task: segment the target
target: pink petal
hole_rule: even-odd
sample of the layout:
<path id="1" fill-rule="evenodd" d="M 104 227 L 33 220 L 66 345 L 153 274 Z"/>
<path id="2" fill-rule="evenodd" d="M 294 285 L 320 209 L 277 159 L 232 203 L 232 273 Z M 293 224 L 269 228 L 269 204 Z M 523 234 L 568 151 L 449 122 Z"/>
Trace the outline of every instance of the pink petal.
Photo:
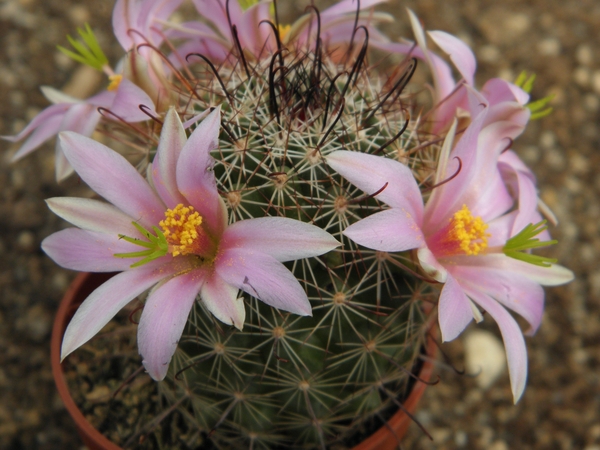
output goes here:
<path id="1" fill-rule="evenodd" d="M 237 25 L 238 31 L 238 35 L 241 39 L 243 48 L 248 48 L 252 51 L 254 55 L 261 55 L 266 56 L 265 49 L 276 49 L 275 40 L 272 29 L 266 24 L 260 24 L 261 21 L 271 21 L 272 19 L 269 11 L 271 7 L 271 3 L 257 3 L 246 10 Z"/>
<path id="2" fill-rule="evenodd" d="M 406 55 L 410 57 L 414 57 L 426 61 L 430 68 L 433 77 L 436 90 L 436 98 L 433 100 L 437 103 L 451 95 L 457 86 L 452 74 L 450 67 L 444 60 L 432 52 L 427 50 L 425 51 L 421 48 L 412 44 L 374 41 L 369 40 L 369 45 L 387 52 Z M 452 114 L 452 118 L 455 114 L 455 110 Z"/>
<path id="3" fill-rule="evenodd" d="M 84 198 L 56 197 L 45 200 L 50 210 L 60 217 L 74 225 L 85 230 L 115 235 L 124 234 L 131 237 L 138 237 L 138 233 L 136 228 L 132 224 L 133 219 L 112 205 L 98 200 Z"/>
<path id="4" fill-rule="evenodd" d="M 28 138 L 19 149 L 12 158 L 11 161 L 16 161 L 22 158 L 36 149 L 43 143 L 58 133 L 64 116 L 70 105 L 63 104 L 59 105 L 53 105 L 47 108 L 32 120 L 28 126 L 15 136 L 2 136 L 3 139 L 13 142 L 19 141 L 30 134 Z"/>
<path id="5" fill-rule="evenodd" d="M 368 154 L 346 151 L 336 151 L 326 156 L 327 164 L 339 173 L 351 183 L 370 195 L 379 192 L 376 198 L 395 208 L 401 208 L 411 215 L 414 221 L 418 224 L 422 223 L 423 205 L 422 197 L 411 170 L 400 162 L 387 158 Z"/>
<path id="6" fill-rule="evenodd" d="M 527 334 L 534 334 L 540 325 L 544 308 L 544 290 L 538 283 L 526 277 L 515 273 L 486 267 L 480 264 L 479 266 L 455 266 L 450 269 L 453 276 L 459 281 L 462 286 L 468 287 L 470 291 L 479 291 L 491 297 L 506 307 L 511 309 L 526 319 L 530 326 Z"/>
<path id="7" fill-rule="evenodd" d="M 232 42 L 232 36 L 230 27 L 227 19 L 227 15 L 225 5 L 225 0 L 192 0 L 199 14 L 212 22 L 223 36 Z M 231 19 L 231 23 L 235 25 L 239 23 L 243 15 L 243 10 L 237 1 L 229 1 L 229 15 Z"/>
<path id="8" fill-rule="evenodd" d="M 487 255 L 477 256 L 477 258 L 468 257 L 456 258 L 457 263 L 462 265 L 479 266 L 483 266 L 506 271 L 524 276 L 544 286 L 556 286 L 568 283 L 574 279 L 574 275 L 572 271 L 562 266 L 554 264 L 550 267 L 545 267 L 539 266 L 515 259 L 502 254 L 489 254 Z"/>
<path id="9" fill-rule="evenodd" d="M 177 187 L 176 174 L 177 163 L 182 149 L 187 141 L 187 137 L 179 117 L 175 109 L 171 107 L 165 118 L 156 155 L 152 164 L 152 171 L 154 187 L 168 208 L 172 208 L 181 203 L 187 203 Z"/>
<path id="10" fill-rule="evenodd" d="M 162 41 L 162 34 L 153 28 L 161 28 L 160 22 L 167 20 L 172 13 L 180 6 L 183 0 L 117 0 L 113 12 L 113 30 L 119 42 L 126 51 L 130 50 L 134 45 L 144 42 L 144 37 L 158 47 Z"/>
<path id="11" fill-rule="evenodd" d="M 496 321 L 502 334 L 506 351 L 514 403 L 518 401 L 522 395 L 525 387 L 527 376 L 527 352 L 524 337 L 517 323 L 511 315 L 500 305 L 486 295 L 474 291 L 468 294 L 477 303 L 489 313 L 492 318 Z"/>
<path id="12" fill-rule="evenodd" d="M 200 37 L 199 39 L 195 37 L 176 48 L 177 55 L 170 55 L 169 59 L 177 69 L 181 66 L 181 61 L 186 61 L 186 57 L 191 54 L 196 53 L 202 54 L 214 63 L 219 63 L 225 61 L 231 54 L 229 47 L 224 46 L 222 39 L 218 38 Z M 196 57 L 191 57 L 189 62 L 196 62 L 197 59 L 202 65 L 202 62 Z"/>
<path id="13" fill-rule="evenodd" d="M 163 380 L 167 373 L 170 362 L 186 324 L 188 316 L 205 278 L 204 272 L 194 271 L 183 275 L 176 276 L 152 291 L 147 300 L 142 313 L 138 329 L 138 345 L 139 351 L 143 358 L 143 365 L 151 377 L 157 381 Z"/>
<path id="14" fill-rule="evenodd" d="M 155 110 L 154 102 L 150 98 L 143 90 L 127 79 L 123 78 L 120 83 L 115 97 L 109 109 L 112 114 L 121 119 L 127 122 L 136 122 L 150 120 L 149 116 L 141 110 L 140 106 L 145 106 L 147 111 L 156 116 L 158 115 Z M 112 118 L 111 113 L 107 116 Z"/>
<path id="15" fill-rule="evenodd" d="M 61 182 L 74 173 L 74 170 L 66 158 L 60 147 L 58 140 L 55 145 L 55 177 L 58 183 Z"/>
<path id="16" fill-rule="evenodd" d="M 487 81 L 481 90 L 481 92 L 488 101 L 491 106 L 503 102 L 511 102 L 515 101 L 524 106 L 529 100 L 529 95 L 520 88 L 513 84 L 498 78 L 494 78 Z"/>
<path id="17" fill-rule="evenodd" d="M 124 0 L 117 0 L 113 12 L 112 19 L 113 31 L 117 39 L 125 51 L 130 50 L 134 44 L 136 36 L 134 33 L 129 33 L 130 30 L 137 29 L 137 19 L 140 15 L 140 11 L 143 5 L 142 1 Z"/>
<path id="18" fill-rule="evenodd" d="M 266 217 L 239 221 L 227 227 L 222 237 L 220 247 L 221 249 L 236 248 L 242 248 L 267 254 L 281 262 L 321 255 L 339 246 L 339 242 L 328 233 L 316 226 L 299 221 L 280 217 Z"/>
<path id="19" fill-rule="evenodd" d="M 427 33 L 434 41 L 445 53 L 449 55 L 455 66 L 468 84 L 473 85 L 474 83 L 474 76 L 476 69 L 476 62 L 474 54 L 471 50 L 463 41 L 448 33 L 441 31 L 432 31 Z"/>
<path id="20" fill-rule="evenodd" d="M 426 246 L 424 237 L 417 222 L 410 212 L 400 208 L 393 208 L 369 216 L 351 225 L 344 230 L 343 234 L 358 244 L 371 249 L 387 252 L 397 252 Z"/>
<path id="21" fill-rule="evenodd" d="M 75 228 L 71 228 L 54 233 L 42 241 L 42 248 L 56 263 L 65 268 L 78 271 L 99 272 L 111 272 L 127 270 L 137 259 L 115 257 L 114 253 L 138 252 L 140 247 L 122 240 L 116 235 L 110 235 L 82 230 Z"/>
<path id="22" fill-rule="evenodd" d="M 422 269 L 427 275 L 427 276 L 440 283 L 445 283 L 448 277 L 448 272 L 444 266 L 439 262 L 435 256 L 428 247 L 423 247 L 418 249 L 417 254 L 417 259 Z"/>
<path id="23" fill-rule="evenodd" d="M 361 11 L 372 7 L 379 4 L 386 2 L 388 0 L 361 0 L 360 3 L 355 0 L 343 0 L 326 9 L 321 12 L 321 17 L 328 18 L 326 17 L 348 14 L 356 13 L 357 8 L 360 4 L 360 9 Z"/>
<path id="24" fill-rule="evenodd" d="M 93 140 L 71 132 L 63 132 L 58 136 L 61 147 L 69 161 L 79 175 L 93 190 L 141 224 L 146 228 L 157 225 L 164 216 L 165 207 L 144 179 L 130 163 L 120 155 L 107 147 Z"/>
<path id="25" fill-rule="evenodd" d="M 465 328 L 473 318 L 473 314 L 470 301 L 458 281 L 448 274 L 447 278 L 441 293 L 438 306 L 438 316 L 440 328 L 442 335 L 442 342 L 451 341 L 457 337 Z"/>
<path id="26" fill-rule="evenodd" d="M 238 297 L 239 289 L 227 282 L 216 271 L 209 275 L 201 290 L 201 300 L 209 312 L 210 312 L 220 321 L 228 325 L 232 325 L 241 330 L 245 321 L 245 309 L 243 297 Z"/>
<path id="27" fill-rule="evenodd" d="M 95 335 L 115 316 L 118 311 L 161 279 L 168 277 L 172 272 L 171 268 L 152 263 L 148 263 L 142 267 L 120 273 L 103 284 L 90 294 L 79 308 L 66 329 L 62 344 L 61 355 L 62 359 L 88 341 Z"/>
<path id="28" fill-rule="evenodd" d="M 304 290 L 294 275 L 282 264 L 272 257 L 261 252 L 242 249 L 229 249 L 218 256 L 215 262 L 215 270 L 227 283 L 246 292 L 273 307 L 301 315 L 312 315 L 311 307 Z"/>
<path id="29" fill-rule="evenodd" d="M 503 179 L 509 188 L 513 195 L 517 195 L 518 203 L 518 207 L 517 214 L 509 235 L 511 237 L 516 235 L 525 227 L 530 224 L 537 223 L 542 220 L 540 213 L 537 211 L 538 197 L 537 191 L 535 183 L 535 178 L 531 172 L 513 152 L 505 152 L 501 157 L 499 164 L 499 168 Z M 549 235 L 539 238 L 543 240 L 549 239 Z"/>
<path id="30" fill-rule="evenodd" d="M 194 131 L 181 151 L 176 170 L 177 183 L 179 190 L 188 201 L 203 217 L 213 234 L 220 234 L 226 224 L 226 210 L 218 193 L 213 168 L 214 160 L 209 152 L 218 148 L 218 139 L 220 128 L 220 108 L 216 108 L 212 113 L 208 115 Z"/>

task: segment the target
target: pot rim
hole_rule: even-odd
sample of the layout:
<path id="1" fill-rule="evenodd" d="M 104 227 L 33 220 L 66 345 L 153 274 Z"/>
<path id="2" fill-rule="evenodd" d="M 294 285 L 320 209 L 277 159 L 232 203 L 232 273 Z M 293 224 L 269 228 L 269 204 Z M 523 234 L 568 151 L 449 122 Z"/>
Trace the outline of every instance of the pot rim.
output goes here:
<path id="1" fill-rule="evenodd" d="M 63 334 L 76 309 L 72 306 L 76 301 L 82 302 L 88 294 L 81 290 L 91 278 L 110 278 L 113 274 L 83 272 L 78 274 L 65 293 L 58 308 L 53 326 L 51 338 L 51 363 L 53 375 L 58 392 L 75 424 L 84 443 L 91 450 L 123 450 L 98 431 L 85 417 L 79 409 L 71 395 L 65 378 L 60 359 L 60 352 Z M 428 333 L 426 340 L 426 355 L 421 368 L 417 375 L 418 379 L 413 385 L 411 392 L 402 404 L 404 409 L 400 409 L 381 427 L 358 445 L 354 446 L 351 450 L 366 450 L 373 449 L 380 450 L 397 448 L 413 419 L 403 410 L 414 411 L 424 392 L 433 372 L 433 357 L 436 353 L 437 347 L 434 337 Z"/>

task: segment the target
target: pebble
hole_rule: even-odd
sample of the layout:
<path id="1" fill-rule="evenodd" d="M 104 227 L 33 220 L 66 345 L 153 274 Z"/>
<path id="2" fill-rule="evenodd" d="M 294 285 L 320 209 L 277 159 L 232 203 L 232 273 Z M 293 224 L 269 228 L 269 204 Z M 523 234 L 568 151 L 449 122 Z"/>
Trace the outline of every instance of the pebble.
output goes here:
<path id="1" fill-rule="evenodd" d="M 589 112 L 593 113 L 597 112 L 600 108 L 600 100 L 597 95 L 596 95 L 592 93 L 587 93 L 583 98 L 583 105 L 585 109 Z"/>
<path id="2" fill-rule="evenodd" d="M 573 72 L 573 79 L 580 87 L 587 88 L 590 84 L 591 76 L 591 72 L 588 67 L 578 66 Z"/>
<path id="3" fill-rule="evenodd" d="M 593 64 L 594 58 L 592 48 L 587 44 L 581 44 L 577 47 L 576 54 L 576 59 L 578 63 L 586 66 L 589 66 Z"/>
<path id="4" fill-rule="evenodd" d="M 464 431 L 460 430 L 455 433 L 454 440 L 455 445 L 460 448 L 460 447 L 464 447 L 467 445 L 468 441 L 468 436 L 466 432 Z"/>
<path id="5" fill-rule="evenodd" d="M 478 386 L 483 389 L 487 389 L 503 374 L 506 369 L 506 358 L 504 348 L 500 339 L 490 332 L 482 330 L 471 330 L 464 336 L 465 356 L 465 360 L 467 373 L 476 375 L 475 380 Z"/>
<path id="6" fill-rule="evenodd" d="M 546 38 L 538 43 L 537 46 L 538 50 L 542 55 L 547 56 L 558 56 L 561 51 L 561 45 L 560 41 L 556 38 Z"/>
<path id="7" fill-rule="evenodd" d="M 521 35 L 531 27 L 531 21 L 528 15 L 521 13 L 516 13 L 518 14 L 513 14 L 507 17 L 505 21 L 505 26 L 506 32 L 511 34 L 513 38 L 517 37 Z"/>
<path id="8" fill-rule="evenodd" d="M 597 70 L 593 72 L 593 74 L 591 80 L 592 89 L 598 94 L 600 94 L 600 70 Z"/>

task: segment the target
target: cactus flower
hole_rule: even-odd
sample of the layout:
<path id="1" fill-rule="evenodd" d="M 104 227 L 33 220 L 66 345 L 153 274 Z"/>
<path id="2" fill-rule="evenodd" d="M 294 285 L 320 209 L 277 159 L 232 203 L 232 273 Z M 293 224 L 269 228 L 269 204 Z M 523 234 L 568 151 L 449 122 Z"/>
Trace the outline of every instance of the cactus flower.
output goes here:
<path id="1" fill-rule="evenodd" d="M 43 93 L 53 104 L 42 111 L 19 133 L 14 136 L 1 136 L 1 138 L 15 143 L 27 138 L 11 160 L 16 161 L 31 153 L 45 142 L 63 131 L 71 131 L 86 136 L 91 136 L 95 129 L 101 117 L 97 108 L 101 107 L 111 112 L 107 117 L 113 119 L 117 117 L 128 122 L 138 122 L 149 118 L 140 110 L 139 105 L 145 105 L 150 112 L 154 112 L 154 104 L 147 94 L 130 81 L 123 79 L 115 90 L 111 91 L 107 90 L 85 100 L 80 100 L 49 87 L 42 88 Z M 64 157 L 61 149 L 57 144 L 56 151 L 56 177 L 58 181 L 62 180 L 72 173 L 72 169 Z"/>
<path id="2" fill-rule="evenodd" d="M 212 25 L 214 29 L 200 22 L 188 22 L 174 28 L 167 33 L 169 38 L 192 38 L 178 48 L 178 53 L 183 57 L 190 53 L 201 53 L 216 62 L 226 60 L 237 46 L 233 33 L 233 26 L 240 46 L 249 57 L 256 59 L 269 57 L 278 49 L 273 30 L 266 22 L 276 25 L 271 2 L 257 1 L 195 0 L 193 2 L 200 15 Z M 331 50 L 348 44 L 355 33 L 354 27 L 358 8 L 362 12 L 386 0 L 370 0 L 359 2 L 352 0 L 343 0 L 321 12 L 319 27 L 314 14 L 306 14 L 290 25 L 279 24 L 278 32 L 280 41 L 287 47 L 301 47 L 315 44 L 318 30 L 322 44 Z M 375 22 L 390 19 L 389 15 L 370 11 L 368 17 L 361 15 L 356 25 L 368 27 L 371 38 L 388 41 L 371 25 Z M 361 42 L 364 37 L 361 33 Z"/>
<path id="3" fill-rule="evenodd" d="M 212 159 L 209 152 L 217 148 L 220 125 L 220 109 L 216 109 L 198 126 L 188 139 L 176 111 L 170 110 L 165 120 L 156 155 L 149 172 L 150 184 L 119 154 L 97 142 L 72 132 L 60 133 L 59 142 L 63 152 L 83 181 L 113 205 L 90 199 L 66 198 L 49 199 L 48 204 L 55 213 L 77 226 L 56 233 L 45 239 L 42 245 L 45 252 L 59 264 L 69 269 L 103 272 L 121 272 L 99 287 L 83 302 L 66 330 L 62 346 L 63 358 L 93 337 L 121 308 L 150 288 L 138 329 L 138 346 L 148 373 L 157 381 L 164 378 L 191 309 L 197 298 L 218 320 L 241 329 L 245 320 L 244 301 L 237 296 L 240 289 L 272 306 L 301 315 L 311 315 L 311 307 L 303 288 L 282 262 L 320 255 L 340 245 L 331 235 L 313 225 L 281 217 L 266 217 L 239 221 L 228 225 L 227 210 L 217 190 Z"/>
<path id="4" fill-rule="evenodd" d="M 482 320 L 480 306 L 498 323 L 506 348 L 512 390 L 515 403 L 520 397 L 525 387 L 527 368 L 525 341 L 517 323 L 505 308 L 511 309 L 526 319 L 530 326 L 529 334 L 535 333 L 540 324 L 543 310 L 544 292 L 540 285 L 560 285 L 573 279 L 572 272 L 549 259 L 529 254 L 530 249 L 555 242 L 538 242 L 545 230 L 537 209 L 537 194 L 529 170 L 523 170 L 515 154 L 501 155 L 507 144 L 523 129 L 515 124 L 513 114 L 498 116 L 489 104 L 472 121 L 452 150 L 452 143 L 456 129 L 456 120 L 451 128 L 442 149 L 433 191 L 424 206 L 419 187 L 410 169 L 399 162 L 378 156 L 338 150 L 327 157 L 327 163 L 351 183 L 390 206 L 387 210 L 372 215 L 349 226 L 344 232 L 347 237 L 365 247 L 386 252 L 398 252 L 414 249 L 421 268 L 428 277 L 442 284 L 438 315 L 443 341 L 450 341 L 457 337 L 472 319 Z M 512 111 L 523 111 L 516 101 Z"/>

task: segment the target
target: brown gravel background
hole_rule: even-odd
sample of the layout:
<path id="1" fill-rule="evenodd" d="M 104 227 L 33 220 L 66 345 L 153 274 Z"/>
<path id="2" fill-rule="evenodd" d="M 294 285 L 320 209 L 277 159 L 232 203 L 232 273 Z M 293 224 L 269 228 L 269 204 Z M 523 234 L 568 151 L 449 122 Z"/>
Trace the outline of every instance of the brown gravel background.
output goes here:
<path id="1" fill-rule="evenodd" d="M 554 114 L 532 124 L 514 146 L 538 176 L 542 198 L 553 208 L 562 223 L 552 234 L 561 241 L 554 251 L 562 263 L 576 272 L 578 278 L 567 286 L 547 290 L 547 309 L 540 331 L 528 341 L 530 372 L 527 390 L 519 405 L 513 406 L 506 373 L 487 391 L 479 390 L 473 377 L 461 376 L 440 367 L 441 382 L 426 392 L 418 417 L 434 438 L 432 442 L 414 425 L 402 447 L 409 449 L 571 449 L 600 450 L 600 203 L 600 180 L 595 173 L 600 164 L 598 119 L 600 107 L 600 4 L 599 0 L 564 0 L 427 0 L 402 2 L 393 0 L 385 7 L 398 18 L 388 32 L 411 36 L 404 7 L 411 7 L 430 29 L 441 29 L 457 35 L 472 45 L 479 61 L 478 84 L 495 75 L 514 79 L 524 68 L 539 75 L 533 93 L 535 99 L 554 92 Z M 61 225 L 47 210 L 42 199 L 84 189 L 75 179 L 58 186 L 54 183 L 52 145 L 21 162 L 9 165 L 10 145 L 1 144 L 4 150 L 0 158 L 0 399 L 0 449 L 75 449 L 82 446 L 54 388 L 49 364 L 49 340 L 52 318 L 61 294 L 74 275 L 58 269 L 39 249 L 41 240 Z M 80 69 L 56 50 L 55 44 L 65 44 L 65 35 L 88 20 L 107 49 L 116 47 L 109 27 L 113 1 L 0 0 L 0 134 L 14 134 L 48 103 L 37 89 L 41 84 L 63 88 L 86 97 L 95 84 L 88 71 Z M 457 367 L 462 368 L 463 347 L 460 339 L 443 347 Z M 484 327 L 498 333 L 494 324 L 485 322 Z M 118 58 L 118 51 L 108 54 L 113 63 Z"/>

